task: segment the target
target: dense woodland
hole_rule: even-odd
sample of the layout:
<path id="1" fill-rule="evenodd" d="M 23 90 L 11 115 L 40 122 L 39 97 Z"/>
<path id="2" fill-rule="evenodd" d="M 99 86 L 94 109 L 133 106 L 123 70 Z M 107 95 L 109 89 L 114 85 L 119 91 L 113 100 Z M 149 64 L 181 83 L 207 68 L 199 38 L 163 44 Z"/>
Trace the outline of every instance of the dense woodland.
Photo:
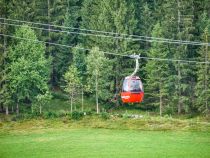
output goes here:
<path id="1" fill-rule="evenodd" d="M 184 44 L 180 40 L 185 41 L 194 41 L 204 43 L 210 43 L 210 0 L 0 0 L 0 97 L 0 104 L 2 111 L 8 113 L 15 109 L 18 114 L 19 110 L 19 105 L 26 104 L 31 106 L 35 110 L 37 106 L 43 106 L 48 100 L 53 99 L 51 95 L 54 91 L 60 91 L 69 95 L 71 104 L 80 92 L 84 93 L 86 97 L 96 98 L 97 112 L 99 112 L 100 105 L 104 104 L 112 108 L 121 105 L 120 94 L 123 79 L 134 71 L 135 64 L 135 60 L 124 57 L 111 54 L 111 53 L 124 55 L 139 54 L 143 57 L 153 58 L 174 59 L 180 59 L 190 61 L 198 61 L 190 63 L 179 61 L 171 61 L 149 60 L 145 58 L 140 59 L 140 69 L 137 75 L 140 76 L 144 84 L 145 97 L 144 102 L 138 105 L 145 109 L 160 111 L 160 116 L 166 111 L 170 111 L 175 114 L 188 113 L 194 113 L 207 114 L 209 110 L 210 100 L 210 59 L 210 48 L 208 44 L 198 45 L 192 43 Z M 180 41 L 176 43 L 163 42 L 159 39 L 149 38 L 151 37 L 178 40 Z M 13 21 L 7 19 L 21 20 L 23 21 Z M 52 25 L 41 25 L 37 23 L 48 24 Z M 52 43 L 63 44 L 61 45 L 56 45 Z"/>

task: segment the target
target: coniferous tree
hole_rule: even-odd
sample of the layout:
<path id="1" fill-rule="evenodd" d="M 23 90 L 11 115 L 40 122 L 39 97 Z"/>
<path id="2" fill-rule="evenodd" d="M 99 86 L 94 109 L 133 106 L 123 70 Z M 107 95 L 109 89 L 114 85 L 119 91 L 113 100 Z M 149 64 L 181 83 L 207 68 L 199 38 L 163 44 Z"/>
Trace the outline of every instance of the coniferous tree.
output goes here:
<path id="1" fill-rule="evenodd" d="M 10 0 L 8 4 L 8 8 L 9 16 L 11 19 L 22 20 L 29 21 L 33 21 L 33 20 L 35 16 L 35 0 L 30 1 L 26 0 Z"/>
<path id="2" fill-rule="evenodd" d="M 79 39 L 78 39 L 79 25 L 81 17 L 80 18 L 81 0 L 68 0 L 68 6 L 65 15 L 64 21 L 64 25 L 65 27 L 69 27 L 69 29 L 63 29 L 63 30 L 71 32 L 72 33 L 67 34 L 63 34 L 60 40 L 62 44 L 66 45 L 75 46 L 78 44 Z M 60 74 L 62 74 L 67 71 L 67 70 L 69 66 L 73 61 L 73 54 L 76 55 L 78 55 L 74 53 L 74 49 L 64 48 L 60 47 L 58 53 L 59 60 L 58 67 L 57 65 L 59 71 L 57 72 Z M 62 78 L 58 79 L 61 80 L 62 80 Z"/>
<path id="3" fill-rule="evenodd" d="M 209 110 L 210 96 L 210 64 L 208 63 L 210 58 L 210 51 L 208 47 L 208 45 L 204 46 L 202 46 L 199 52 L 201 60 L 202 61 L 206 62 L 205 64 L 197 65 L 198 69 L 197 73 L 198 77 L 196 87 L 196 104 L 198 108 L 198 110 L 207 114 L 208 114 Z M 202 36 L 203 38 L 203 42 L 208 43 L 210 35 L 209 32 L 210 28 L 210 24 L 208 27 L 206 27 Z"/>
<path id="4" fill-rule="evenodd" d="M 8 105 L 5 101 L 5 98 L 4 93 L 6 93 L 6 69 L 6 64 L 7 50 L 8 40 L 6 36 L 3 36 L 9 33 L 7 24 L 2 24 L 4 23 L 6 23 L 6 20 L 4 19 L 1 20 L 2 23 L 0 26 L 0 33 L 3 35 L 0 35 L 0 111 L 3 111 L 4 106 L 5 108 L 6 114 L 9 114 L 9 110 Z M 8 18 L 8 5 L 10 1 L 0 0 L 0 14 L 1 18 L 7 18 Z"/>
<path id="5" fill-rule="evenodd" d="M 146 94 L 145 101 L 155 107 L 159 105 L 160 112 L 160 116 L 162 116 L 164 109 L 164 105 L 165 107 L 168 103 L 167 98 L 168 100 L 169 84 L 169 77 L 170 73 L 169 69 L 169 65 L 167 62 L 159 61 L 151 61 L 153 60 L 149 61 L 148 62 L 145 68 L 147 72 L 146 84 L 145 89 Z M 164 44 L 155 42 L 152 45 L 149 55 L 149 57 L 158 58 L 167 58 L 169 53 L 166 46 Z M 153 37 L 162 37 L 163 35 L 163 27 L 161 27 L 160 23 L 157 23 L 154 28 L 152 34 Z"/>
<path id="6" fill-rule="evenodd" d="M 68 4 L 67 5 L 67 0 L 63 0 L 51 1 L 48 0 L 48 23 L 50 23 L 54 25 L 62 25 L 64 24 L 65 14 L 66 13 Z M 60 68 L 63 69 L 60 67 L 62 60 L 62 58 L 60 58 L 62 51 L 60 48 L 52 45 L 49 45 L 48 48 L 48 54 L 52 57 L 51 74 L 51 83 L 52 87 L 58 87 L 59 85 L 60 79 L 62 78 L 64 71 L 60 72 Z M 51 27 L 49 25 L 48 30 L 49 28 L 48 39 L 49 42 L 60 43 L 61 40 L 62 42 L 62 38 L 64 35 L 64 33 L 50 31 Z M 53 29 L 59 30 L 59 28 L 53 27 Z"/>
<path id="7" fill-rule="evenodd" d="M 190 108 L 189 104 L 193 104 L 193 99 L 190 98 L 191 93 L 195 92 L 194 91 L 194 87 L 192 88 L 189 86 L 195 83 L 195 74 L 193 74 L 194 70 L 189 64 L 187 65 L 179 62 L 175 64 L 176 73 L 178 73 L 174 76 L 175 78 L 176 82 L 175 90 L 176 88 L 175 98 L 177 99 L 177 103 L 178 113 L 179 114 L 183 111 L 188 112 Z M 180 40 L 187 40 L 189 41 L 194 39 L 193 35 L 194 29 L 195 29 L 193 24 L 194 22 L 193 16 L 194 10 L 193 5 L 193 1 L 183 1 L 177 0 L 177 39 Z M 189 59 L 194 57 L 194 53 L 195 53 L 189 46 L 185 45 L 178 45 L 180 46 L 176 46 L 176 51 L 174 55 L 174 58 L 179 59 Z"/>
<path id="8" fill-rule="evenodd" d="M 197 80 L 195 89 L 196 89 L 195 93 L 196 101 L 195 109 L 201 112 L 208 113 L 208 106 L 206 106 L 208 102 L 208 95 L 206 95 L 206 92 L 208 92 L 208 86 L 206 86 L 206 83 L 208 83 L 208 76 L 206 76 L 208 72 L 209 71 L 205 69 L 207 68 L 208 70 L 208 64 L 199 64 L 201 65 L 197 65 L 197 70 L 196 74 L 197 76 Z M 196 25 L 198 32 L 199 36 L 198 37 L 199 40 L 205 43 L 205 42 L 209 41 L 209 35 L 210 23 L 209 16 L 206 9 L 208 8 L 206 4 L 204 9 L 201 7 L 205 6 L 201 4 L 206 2 L 196 2 L 196 7 L 197 11 L 200 15 L 198 16 Z M 198 54 L 197 60 L 206 62 L 207 61 L 208 62 L 210 58 L 208 54 L 208 47 L 204 45 L 205 46 L 202 46 L 197 50 Z"/>
<path id="9" fill-rule="evenodd" d="M 134 34 L 137 27 L 137 20 L 135 16 L 135 8 L 133 2 L 128 2 L 124 0 L 110 1 L 112 0 L 102 1 L 95 0 L 89 1 L 85 0 L 83 4 L 82 13 L 82 22 L 81 27 L 93 30 L 114 32 L 114 38 L 87 36 L 82 39 L 83 45 L 89 48 L 94 46 L 98 46 L 101 49 L 105 51 L 110 51 L 121 54 L 130 54 L 134 53 L 139 47 L 138 42 L 128 41 L 121 38 L 119 40 L 120 34 Z M 119 95 L 121 85 L 123 77 L 127 76 L 131 72 L 133 68 L 129 69 L 134 63 L 130 60 L 123 60 L 120 56 L 113 58 L 113 68 L 114 74 L 111 82 L 116 86 L 111 91 L 116 94 L 118 100 L 120 100 Z M 117 101 L 116 104 L 120 104 Z M 112 58 L 114 57 L 109 57 Z M 105 34 L 106 37 L 106 33 Z"/>
<path id="10" fill-rule="evenodd" d="M 87 64 L 86 57 L 87 55 L 85 51 L 78 45 L 79 46 L 74 47 L 72 51 L 73 53 L 73 63 L 76 67 L 78 71 L 78 73 L 81 79 L 82 84 L 84 84 L 84 86 L 87 81 Z"/>

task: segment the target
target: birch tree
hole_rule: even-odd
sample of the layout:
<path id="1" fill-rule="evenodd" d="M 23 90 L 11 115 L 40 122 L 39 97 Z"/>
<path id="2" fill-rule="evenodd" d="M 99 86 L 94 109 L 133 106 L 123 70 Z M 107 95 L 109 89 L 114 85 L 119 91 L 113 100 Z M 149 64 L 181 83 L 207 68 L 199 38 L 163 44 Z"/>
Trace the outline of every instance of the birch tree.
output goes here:
<path id="1" fill-rule="evenodd" d="M 68 93 L 70 99 L 71 109 L 71 114 L 73 111 L 73 102 L 76 95 L 80 89 L 81 83 L 78 73 L 77 68 L 73 65 L 71 65 L 66 73 L 65 72 L 64 78 L 66 85 L 64 90 Z"/>
<path id="2" fill-rule="evenodd" d="M 99 50 L 99 48 L 95 47 L 90 52 L 90 53 L 87 58 L 87 65 L 88 79 L 88 83 L 89 91 L 91 92 L 95 92 L 96 106 L 96 110 L 98 114 L 100 112 L 99 107 L 99 98 L 103 98 L 103 100 L 105 100 L 111 97 L 110 88 L 110 82 L 108 82 L 108 79 L 112 72 L 111 73 L 111 69 L 110 60 L 109 59 L 105 57 L 104 53 Z"/>
<path id="3" fill-rule="evenodd" d="M 45 58 L 44 53 L 45 55 L 45 48 L 44 44 L 35 42 L 37 38 L 33 30 L 31 30 L 28 26 L 24 25 L 16 31 L 15 36 L 20 38 L 31 39 L 30 41 L 27 41 L 19 39 L 14 41 L 15 44 L 10 48 L 8 55 L 9 65 L 7 69 L 7 74 L 8 90 L 11 98 L 16 104 L 16 113 L 19 114 L 19 104 L 24 101 L 28 99 L 31 103 L 34 101 L 36 96 L 40 94 L 46 94 L 44 93 L 50 89 L 48 89 L 49 73 L 50 75 L 49 69 L 51 60 Z"/>

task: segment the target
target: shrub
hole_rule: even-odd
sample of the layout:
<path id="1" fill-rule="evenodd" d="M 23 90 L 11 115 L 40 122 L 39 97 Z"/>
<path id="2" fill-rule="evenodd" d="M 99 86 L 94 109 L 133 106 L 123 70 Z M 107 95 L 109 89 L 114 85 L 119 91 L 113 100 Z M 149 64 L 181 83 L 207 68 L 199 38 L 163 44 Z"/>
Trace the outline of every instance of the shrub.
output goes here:
<path id="1" fill-rule="evenodd" d="M 92 111 L 87 111 L 83 113 L 85 114 L 84 115 L 90 116 L 94 114 L 93 113 Z"/>
<path id="2" fill-rule="evenodd" d="M 174 113 L 174 109 L 171 107 L 165 107 L 163 114 L 166 115 L 173 115 Z"/>
<path id="3" fill-rule="evenodd" d="M 26 114 L 28 113 L 24 114 L 21 114 L 15 115 L 10 119 L 13 121 L 17 121 L 21 120 L 30 119 L 31 118 L 31 114 Z"/>
<path id="4" fill-rule="evenodd" d="M 110 114 L 106 112 L 103 112 L 100 114 L 101 118 L 106 120 L 110 118 Z"/>
<path id="5" fill-rule="evenodd" d="M 69 100 L 69 97 L 65 94 L 61 92 L 54 92 L 56 91 L 52 92 L 52 94 L 53 98 L 58 99 L 65 100 L 65 101 Z"/>
<path id="6" fill-rule="evenodd" d="M 63 111 L 59 111 L 58 113 L 58 117 L 64 117 L 68 115 L 68 112 L 61 110 Z"/>
<path id="7" fill-rule="evenodd" d="M 70 115 L 71 117 L 70 118 L 74 120 L 80 120 L 84 115 L 84 113 L 83 112 L 73 111 Z"/>
<path id="8" fill-rule="evenodd" d="M 44 118 L 49 119 L 58 118 L 58 114 L 54 112 L 47 112 L 45 113 L 44 114 Z"/>

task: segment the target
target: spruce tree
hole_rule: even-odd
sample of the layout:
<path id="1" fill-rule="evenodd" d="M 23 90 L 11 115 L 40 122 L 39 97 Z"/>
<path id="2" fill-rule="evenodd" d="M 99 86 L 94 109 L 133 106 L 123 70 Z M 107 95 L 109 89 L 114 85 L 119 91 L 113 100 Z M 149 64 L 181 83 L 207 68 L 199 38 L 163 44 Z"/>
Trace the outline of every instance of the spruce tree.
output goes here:
<path id="1" fill-rule="evenodd" d="M 208 68 L 208 63 L 207 65 L 203 64 L 205 65 L 199 64 L 201 65 L 197 65 L 197 71 L 196 73 L 197 77 L 196 88 L 195 86 L 196 91 L 195 95 L 196 99 L 196 105 L 193 107 L 200 112 L 208 113 L 208 106 L 205 106 L 208 101 L 208 94 L 206 98 L 206 89 L 208 92 L 208 85 L 206 88 L 205 84 L 208 83 L 208 77 L 205 75 L 209 72 L 204 70 L 207 68 Z M 197 9 L 199 14 L 196 25 L 198 32 L 198 40 L 204 42 L 209 41 L 209 37 L 210 23 L 209 16 L 206 9 L 207 6 L 204 7 L 206 8 L 202 8 L 205 5 L 201 5 L 206 2 L 197 2 L 196 9 Z M 197 54 L 198 54 L 197 60 L 202 61 L 206 61 L 208 62 L 210 58 L 209 59 L 208 52 L 208 47 L 204 46 L 202 46 L 197 50 Z M 202 92 L 205 95 L 201 95 Z M 202 9 L 201 11 L 200 9 L 201 7 Z"/>
<path id="2" fill-rule="evenodd" d="M 92 1 L 85 0 L 81 12 L 82 18 L 82 22 L 81 27 L 87 28 L 87 29 L 103 31 L 107 31 L 115 33 L 113 38 L 103 37 L 99 37 L 89 36 L 82 38 L 82 42 L 84 46 L 88 48 L 92 47 L 97 46 L 104 51 L 109 51 L 114 52 L 120 54 L 133 54 L 134 52 L 138 53 L 140 52 L 136 50 L 140 47 L 139 46 L 138 42 L 135 42 L 122 39 L 122 35 L 120 38 L 120 34 L 135 34 L 135 30 L 137 27 L 137 20 L 135 16 L 135 8 L 133 2 L 128 2 L 124 0 L 118 0 L 114 1 L 110 0 L 105 1 L 91 0 Z M 108 81 L 114 85 L 114 87 L 111 91 L 116 94 L 118 102 L 115 103 L 118 105 L 120 100 L 119 96 L 121 84 L 124 77 L 130 74 L 133 70 L 133 62 L 130 60 L 125 60 L 119 56 L 117 57 L 107 56 L 113 59 L 113 71 L 114 71 L 113 75 L 112 80 Z M 106 32 L 105 35 L 109 35 Z"/>
<path id="3" fill-rule="evenodd" d="M 64 22 L 64 26 L 66 27 L 70 27 L 71 29 L 63 29 L 64 31 L 68 31 L 73 33 L 66 34 L 62 34 L 61 36 L 60 43 L 64 44 L 65 45 L 75 46 L 79 43 L 78 34 L 74 34 L 73 32 L 77 33 L 80 31 L 77 29 L 72 29 L 74 28 L 79 28 L 80 24 L 81 17 L 80 16 L 81 0 L 69 0 L 67 4 L 67 9 L 65 15 Z M 65 47 L 60 47 L 58 53 L 59 62 L 57 66 L 59 71 L 57 72 L 61 75 L 65 73 L 63 72 L 66 72 L 69 66 L 73 61 L 74 56 L 72 55 L 78 55 L 74 53 L 74 49 L 64 48 Z M 62 81 L 62 80 L 61 76 L 59 80 Z M 83 54 L 78 53 L 81 55 Z M 75 51 L 77 51 L 76 49 Z"/>
<path id="4" fill-rule="evenodd" d="M 164 108 L 168 103 L 167 98 L 168 100 L 169 86 L 169 78 L 170 74 L 169 65 L 167 62 L 163 61 L 156 61 L 150 60 L 146 65 L 145 70 L 146 68 L 147 73 L 145 89 L 145 102 L 146 102 L 152 106 L 153 106 L 157 107 L 159 104 L 160 116 L 162 116 L 164 109 Z M 162 43 L 154 42 L 152 45 L 150 52 L 148 53 L 149 57 L 156 58 L 167 58 L 169 53 L 166 46 Z M 160 23 L 157 23 L 154 27 L 152 34 L 153 37 L 163 37 L 163 27 L 161 27 Z"/>
<path id="5" fill-rule="evenodd" d="M 200 60 L 206 62 L 205 64 L 201 64 L 197 66 L 198 70 L 197 73 L 198 79 L 197 77 L 196 90 L 196 103 L 198 110 L 207 114 L 208 114 L 209 110 L 210 96 L 210 64 L 208 63 L 210 58 L 210 51 L 208 47 L 208 45 L 201 47 L 199 52 L 200 56 Z M 205 28 L 204 32 L 202 36 L 203 40 L 202 41 L 206 43 L 208 43 L 210 40 L 210 36 L 209 32 L 210 28 L 210 24 L 209 22 L 209 26 Z"/>
<path id="6" fill-rule="evenodd" d="M 6 64 L 7 52 L 8 42 L 8 38 L 5 36 L 4 35 L 0 35 L 0 111 L 3 111 L 5 107 L 6 114 L 9 114 L 9 109 L 8 105 L 5 101 L 6 98 L 4 94 L 8 92 L 5 91 L 7 90 L 6 87 Z M 1 18 L 8 18 L 9 12 L 8 14 L 8 10 L 9 6 L 8 7 L 9 1 L 1 0 L 0 1 L 0 14 Z M 9 30 L 8 29 L 9 27 L 5 24 L 1 24 L 0 27 L 0 33 L 3 34 L 8 34 Z M 1 22 L 3 23 L 7 23 L 5 22 L 7 21 L 2 19 Z"/>
<path id="7" fill-rule="evenodd" d="M 177 99 L 178 103 L 177 102 L 178 114 L 179 114 L 183 111 L 188 112 L 191 104 L 194 104 L 194 100 L 190 97 L 193 92 L 194 94 L 194 87 L 189 86 L 195 83 L 195 72 L 194 67 L 192 67 L 188 64 L 183 64 L 179 62 L 175 64 L 176 73 L 178 73 L 174 76 L 175 78 L 176 82 L 175 90 L 176 88 L 177 93 L 175 93 L 175 98 Z M 193 34 L 195 28 L 194 27 L 194 18 L 193 20 L 194 14 L 193 16 L 194 10 L 193 5 L 193 1 L 182 1 L 178 0 L 177 3 L 177 39 L 180 40 L 189 40 L 189 41 L 194 39 Z M 176 46 L 176 51 L 174 55 L 174 58 L 179 59 L 189 59 L 194 57 L 196 52 L 190 47 L 186 45 L 178 45 L 180 46 Z"/>

